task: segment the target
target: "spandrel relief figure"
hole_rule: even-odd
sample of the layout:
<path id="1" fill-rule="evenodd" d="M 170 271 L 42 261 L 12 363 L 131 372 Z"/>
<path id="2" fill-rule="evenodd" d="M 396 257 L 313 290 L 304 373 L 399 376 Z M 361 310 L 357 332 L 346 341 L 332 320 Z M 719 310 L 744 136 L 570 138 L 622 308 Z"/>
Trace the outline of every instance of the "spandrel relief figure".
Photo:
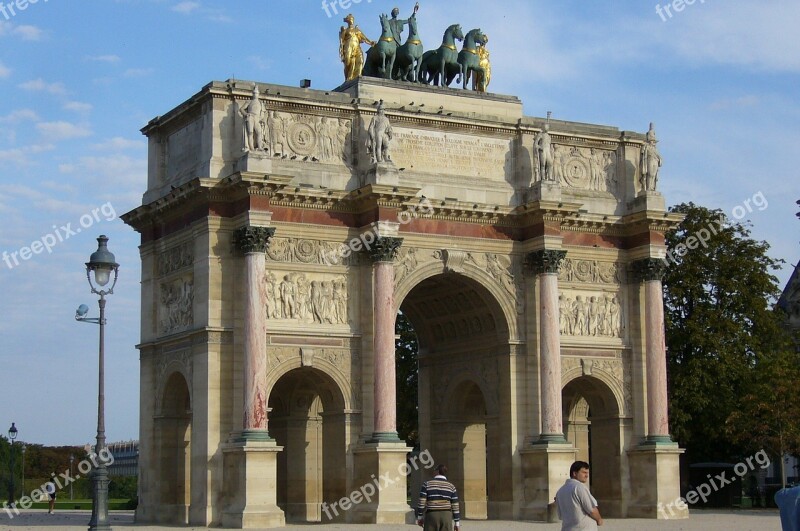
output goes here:
<path id="1" fill-rule="evenodd" d="M 373 164 L 380 162 L 391 162 L 389 150 L 393 135 L 392 127 L 384 112 L 383 101 L 381 100 L 378 105 L 377 112 L 370 125 L 368 132 L 367 148 L 370 155 L 370 159 Z"/>
<path id="2" fill-rule="evenodd" d="M 641 150 L 641 171 L 640 182 L 642 189 L 646 191 L 656 191 L 659 171 L 662 164 L 662 158 L 656 146 L 657 142 L 654 124 L 650 123 L 650 128 L 646 136 L 646 141 Z"/>
<path id="3" fill-rule="evenodd" d="M 256 84 L 253 89 L 252 99 L 246 104 L 239 107 L 239 113 L 243 119 L 243 152 L 258 151 L 266 151 L 266 146 L 264 139 L 264 130 L 266 109 L 260 100 L 258 88 Z"/>

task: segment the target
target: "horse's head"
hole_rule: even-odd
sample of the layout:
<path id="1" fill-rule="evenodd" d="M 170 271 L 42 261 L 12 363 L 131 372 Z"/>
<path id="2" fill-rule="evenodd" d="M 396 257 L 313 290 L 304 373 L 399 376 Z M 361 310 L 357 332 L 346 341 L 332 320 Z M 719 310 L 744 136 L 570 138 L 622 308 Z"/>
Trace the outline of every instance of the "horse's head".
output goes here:
<path id="1" fill-rule="evenodd" d="M 409 17 L 408 21 L 409 31 L 409 38 L 416 35 L 417 33 L 417 23 L 416 19 L 415 14 L 413 14 Z"/>
<path id="2" fill-rule="evenodd" d="M 481 31 L 479 27 L 475 29 L 471 30 L 467 33 L 466 39 L 469 40 L 470 36 L 475 44 L 485 45 L 488 41 L 488 36 Z"/>
<path id="3" fill-rule="evenodd" d="M 380 14 L 379 18 L 381 23 L 382 31 L 384 34 L 391 33 L 390 20 L 389 16 L 385 14 Z"/>
<path id="4" fill-rule="evenodd" d="M 447 28 L 444 35 L 444 39 L 447 40 L 448 35 L 451 37 L 460 41 L 462 41 L 464 37 L 460 24 L 453 24 Z"/>

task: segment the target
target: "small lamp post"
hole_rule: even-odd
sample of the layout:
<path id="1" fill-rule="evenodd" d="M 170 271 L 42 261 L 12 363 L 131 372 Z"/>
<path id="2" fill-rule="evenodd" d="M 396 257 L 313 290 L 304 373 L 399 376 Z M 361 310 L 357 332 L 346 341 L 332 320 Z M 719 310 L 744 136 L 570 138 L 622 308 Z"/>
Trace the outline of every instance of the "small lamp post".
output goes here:
<path id="1" fill-rule="evenodd" d="M 70 465 L 70 478 L 74 477 L 73 474 L 73 469 L 74 455 L 70 455 L 69 459 Z M 73 484 L 71 481 L 70 486 L 70 498 L 71 502 L 74 498 L 73 497 Z"/>
<path id="2" fill-rule="evenodd" d="M 18 431 L 13 422 L 8 431 L 8 437 L 10 441 L 10 472 L 9 494 L 8 501 L 9 505 L 13 505 L 15 500 L 14 471 L 14 442 L 18 435 Z"/>
<path id="3" fill-rule="evenodd" d="M 119 264 L 115 262 L 115 255 L 107 250 L 108 239 L 104 234 L 97 238 L 98 248 L 91 256 L 86 265 L 86 271 L 87 279 L 91 288 L 91 293 L 99 295 L 99 318 L 95 319 L 85 317 L 88 310 L 87 305 L 81 305 L 76 313 L 76 320 L 99 324 L 99 370 L 97 434 L 95 452 L 99 457 L 97 467 L 92 471 L 93 494 L 93 502 L 92 515 L 89 525 L 89 531 L 111 531 L 108 521 L 108 492 L 109 478 L 105 460 L 102 456 L 105 445 L 104 404 L 104 343 L 105 311 L 105 296 L 112 294 L 117 281 Z M 108 289 L 103 289 L 112 279 L 113 272 L 113 281 Z"/>

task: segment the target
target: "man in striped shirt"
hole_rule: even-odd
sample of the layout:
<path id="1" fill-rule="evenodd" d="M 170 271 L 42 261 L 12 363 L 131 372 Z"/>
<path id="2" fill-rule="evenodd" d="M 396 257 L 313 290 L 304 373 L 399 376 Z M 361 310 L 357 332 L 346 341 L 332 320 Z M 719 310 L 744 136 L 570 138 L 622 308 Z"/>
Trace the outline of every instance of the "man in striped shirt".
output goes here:
<path id="1" fill-rule="evenodd" d="M 420 493 L 417 511 L 417 524 L 422 527 L 424 531 L 451 531 L 460 529 L 460 514 L 458 496 L 455 486 L 447 480 L 446 475 L 448 470 L 446 465 L 438 465 L 437 474 L 433 479 L 423 483 Z"/>

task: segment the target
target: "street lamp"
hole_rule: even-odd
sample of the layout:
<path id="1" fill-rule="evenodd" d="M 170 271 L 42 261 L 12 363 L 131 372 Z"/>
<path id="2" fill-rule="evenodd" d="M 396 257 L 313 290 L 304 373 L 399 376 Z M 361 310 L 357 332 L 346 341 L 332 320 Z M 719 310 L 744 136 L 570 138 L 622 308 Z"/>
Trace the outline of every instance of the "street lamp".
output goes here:
<path id="1" fill-rule="evenodd" d="M 70 478 L 74 477 L 73 474 L 73 469 L 74 455 L 70 455 L 69 459 L 70 465 Z M 73 485 L 71 481 L 70 486 L 70 499 L 72 502 L 73 498 Z"/>
<path id="2" fill-rule="evenodd" d="M 12 422 L 12 424 L 8 431 L 8 437 L 10 441 L 10 475 L 9 494 L 8 501 L 9 505 L 13 505 L 15 499 L 14 492 L 15 494 L 14 479 L 14 453 L 13 449 L 14 441 L 17 438 L 18 432 L 17 428 L 15 427 L 15 423 Z"/>
<path id="3" fill-rule="evenodd" d="M 92 515 L 89 525 L 89 531 L 102 531 L 111 530 L 108 520 L 108 491 L 109 479 L 103 452 L 105 445 L 104 404 L 104 343 L 105 311 L 105 296 L 112 294 L 117 281 L 119 264 L 115 262 L 114 254 L 108 251 L 107 246 L 108 238 L 104 235 L 97 237 L 98 249 L 90 256 L 90 261 L 86 263 L 86 271 L 87 279 L 91 288 L 91 293 L 99 295 L 99 319 L 87 318 L 88 307 L 82 304 L 78 309 L 75 318 L 80 321 L 94 323 L 99 325 L 99 373 L 97 434 L 95 452 L 99 457 L 97 467 L 92 471 L 93 494 L 93 502 Z M 113 281 L 107 290 L 102 289 L 110 282 L 113 272 Z M 94 274 L 94 283 L 91 279 Z"/>

